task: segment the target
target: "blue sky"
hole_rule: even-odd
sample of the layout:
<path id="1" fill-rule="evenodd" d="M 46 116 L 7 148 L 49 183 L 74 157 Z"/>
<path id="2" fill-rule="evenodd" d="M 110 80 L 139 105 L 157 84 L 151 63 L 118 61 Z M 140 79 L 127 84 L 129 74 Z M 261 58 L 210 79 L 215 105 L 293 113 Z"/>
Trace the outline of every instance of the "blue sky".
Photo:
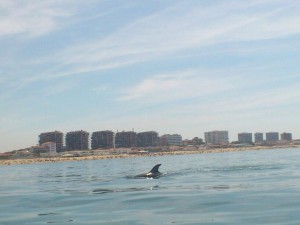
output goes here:
<path id="1" fill-rule="evenodd" d="M 167 133 L 180 133 L 184 138 L 203 137 L 204 131 L 217 130 L 229 130 L 230 141 L 236 140 L 238 132 L 292 132 L 294 138 L 300 138 L 300 65 L 300 2 L 292 0 L 251 0 L 247 1 L 229 0 L 190 0 L 186 1 L 166 0 L 143 1 L 139 0 L 85 0 L 45 0 L 41 1 L 29 0 L 0 0 L 0 152 L 31 146 L 37 144 L 39 133 L 56 130 L 65 132 L 82 129 L 91 132 L 101 130 L 132 130 L 139 131 L 156 130 L 161 135 Z"/>

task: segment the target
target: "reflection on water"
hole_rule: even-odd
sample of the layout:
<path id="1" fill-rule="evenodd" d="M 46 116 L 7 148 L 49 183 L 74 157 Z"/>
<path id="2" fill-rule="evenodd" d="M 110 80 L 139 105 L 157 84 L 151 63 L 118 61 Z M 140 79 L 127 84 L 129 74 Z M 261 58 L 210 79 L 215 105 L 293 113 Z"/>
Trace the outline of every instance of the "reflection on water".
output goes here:
<path id="1" fill-rule="evenodd" d="M 47 164 L 18 165 L 0 168 L 0 224 L 53 224 L 300 224 L 299 212 L 300 208 L 300 150 L 293 149 L 281 151 L 277 150 L 268 151 L 227 153 L 196 155 L 166 156 L 150 158 L 117 159 L 98 161 L 88 161 Z M 159 179 L 129 179 L 143 171 L 147 171 L 158 163 L 163 163 L 160 169 L 163 174 Z"/>

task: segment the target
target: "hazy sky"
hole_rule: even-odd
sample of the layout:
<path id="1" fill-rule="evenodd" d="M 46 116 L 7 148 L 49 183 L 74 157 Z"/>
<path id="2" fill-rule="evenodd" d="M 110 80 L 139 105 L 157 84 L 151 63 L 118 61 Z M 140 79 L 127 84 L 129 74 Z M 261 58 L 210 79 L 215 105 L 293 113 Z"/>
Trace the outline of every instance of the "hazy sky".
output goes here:
<path id="1" fill-rule="evenodd" d="M 0 152 L 27 147 L 37 144 L 39 133 L 56 130 L 64 132 L 83 129 L 89 132 L 104 130 L 130 130 L 141 131 L 156 130 L 161 135 L 167 133 L 180 133 L 184 138 L 203 137 L 205 131 L 218 130 L 229 130 L 230 141 L 236 140 L 238 132 L 266 132 L 271 131 L 292 132 L 295 139 L 300 137 L 300 2 L 292 0 L 188 0 L 184 1 L 168 0 L 42 0 L 0 0 Z"/>

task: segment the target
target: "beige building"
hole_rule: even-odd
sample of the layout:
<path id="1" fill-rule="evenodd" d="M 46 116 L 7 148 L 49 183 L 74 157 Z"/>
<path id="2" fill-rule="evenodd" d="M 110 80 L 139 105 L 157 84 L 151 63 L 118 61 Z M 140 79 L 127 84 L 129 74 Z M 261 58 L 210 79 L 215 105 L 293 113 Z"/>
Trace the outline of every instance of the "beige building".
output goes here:
<path id="1" fill-rule="evenodd" d="M 178 134 L 166 134 L 161 137 L 161 138 L 165 140 L 167 145 L 173 145 L 178 146 L 182 145 L 182 136 Z"/>
<path id="2" fill-rule="evenodd" d="M 229 142 L 228 131 L 212 131 L 210 132 L 205 132 L 205 143 L 208 144 L 228 144 Z"/>
<path id="3" fill-rule="evenodd" d="M 49 150 L 48 154 L 49 153 L 51 155 L 53 155 L 57 153 L 56 144 L 57 143 L 51 142 L 45 142 L 47 143 L 43 143 L 41 146 L 45 148 L 48 148 Z"/>

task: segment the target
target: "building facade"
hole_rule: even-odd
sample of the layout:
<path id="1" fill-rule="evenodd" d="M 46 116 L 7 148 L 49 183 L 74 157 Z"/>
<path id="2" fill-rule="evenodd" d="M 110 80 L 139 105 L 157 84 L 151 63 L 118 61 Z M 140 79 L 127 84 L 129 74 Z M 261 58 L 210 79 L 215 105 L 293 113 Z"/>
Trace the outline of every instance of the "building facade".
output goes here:
<path id="1" fill-rule="evenodd" d="M 279 141 L 279 133 L 277 132 L 269 132 L 267 133 L 266 134 L 266 141 L 270 142 Z"/>
<path id="2" fill-rule="evenodd" d="M 68 132 L 66 135 L 66 148 L 68 151 L 73 150 L 85 150 L 89 149 L 89 133 L 85 131 L 81 130 L 82 131 L 78 131 Z"/>
<path id="3" fill-rule="evenodd" d="M 39 143 L 40 147 L 43 143 L 49 142 L 53 142 L 56 143 L 56 150 L 57 152 L 61 152 L 63 149 L 63 133 L 58 131 L 52 131 L 54 132 L 49 132 L 41 133 L 39 136 Z"/>
<path id="4" fill-rule="evenodd" d="M 168 145 L 167 140 L 164 136 L 162 136 L 158 138 L 159 140 L 159 144 L 157 145 L 162 146 L 167 146 Z"/>
<path id="5" fill-rule="evenodd" d="M 229 142 L 228 131 L 212 131 L 210 132 L 205 132 L 205 143 L 208 144 L 228 144 Z"/>
<path id="6" fill-rule="evenodd" d="M 136 147 L 137 145 L 137 136 L 136 132 L 132 131 L 124 131 L 120 132 L 117 132 L 115 138 L 115 147 L 117 148 L 126 147 L 124 148 Z"/>
<path id="7" fill-rule="evenodd" d="M 252 133 L 239 133 L 238 136 L 238 142 L 243 143 L 252 143 L 253 141 L 252 137 Z"/>
<path id="8" fill-rule="evenodd" d="M 256 143 L 260 143 L 264 141 L 263 134 L 264 133 L 260 133 L 258 132 L 254 134 L 255 142 Z"/>
<path id="9" fill-rule="evenodd" d="M 54 142 L 46 142 L 44 143 L 40 146 L 47 148 L 48 148 L 49 151 L 48 152 L 49 154 L 54 155 L 57 153 L 56 143 Z"/>
<path id="10" fill-rule="evenodd" d="M 137 134 L 137 146 L 140 147 L 154 147 L 158 145 L 158 133 L 154 131 L 148 131 L 146 132 L 141 132 Z"/>
<path id="11" fill-rule="evenodd" d="M 291 141 L 292 139 L 292 134 L 291 133 L 287 133 L 285 132 L 281 134 L 281 140 Z"/>
<path id="12" fill-rule="evenodd" d="M 195 136 L 192 140 L 186 139 L 182 141 L 183 146 L 195 146 L 202 145 L 204 144 L 203 139 L 196 137 Z"/>
<path id="13" fill-rule="evenodd" d="M 182 145 L 182 136 L 178 134 L 164 134 L 166 135 L 162 135 L 161 138 L 161 139 L 165 141 L 167 145 L 173 145 L 178 146 Z"/>
<path id="14" fill-rule="evenodd" d="M 94 149 L 104 148 L 106 149 L 113 148 L 114 146 L 114 132 L 108 130 L 106 131 L 100 131 L 94 132 L 92 133 L 91 142 L 91 148 Z"/>

